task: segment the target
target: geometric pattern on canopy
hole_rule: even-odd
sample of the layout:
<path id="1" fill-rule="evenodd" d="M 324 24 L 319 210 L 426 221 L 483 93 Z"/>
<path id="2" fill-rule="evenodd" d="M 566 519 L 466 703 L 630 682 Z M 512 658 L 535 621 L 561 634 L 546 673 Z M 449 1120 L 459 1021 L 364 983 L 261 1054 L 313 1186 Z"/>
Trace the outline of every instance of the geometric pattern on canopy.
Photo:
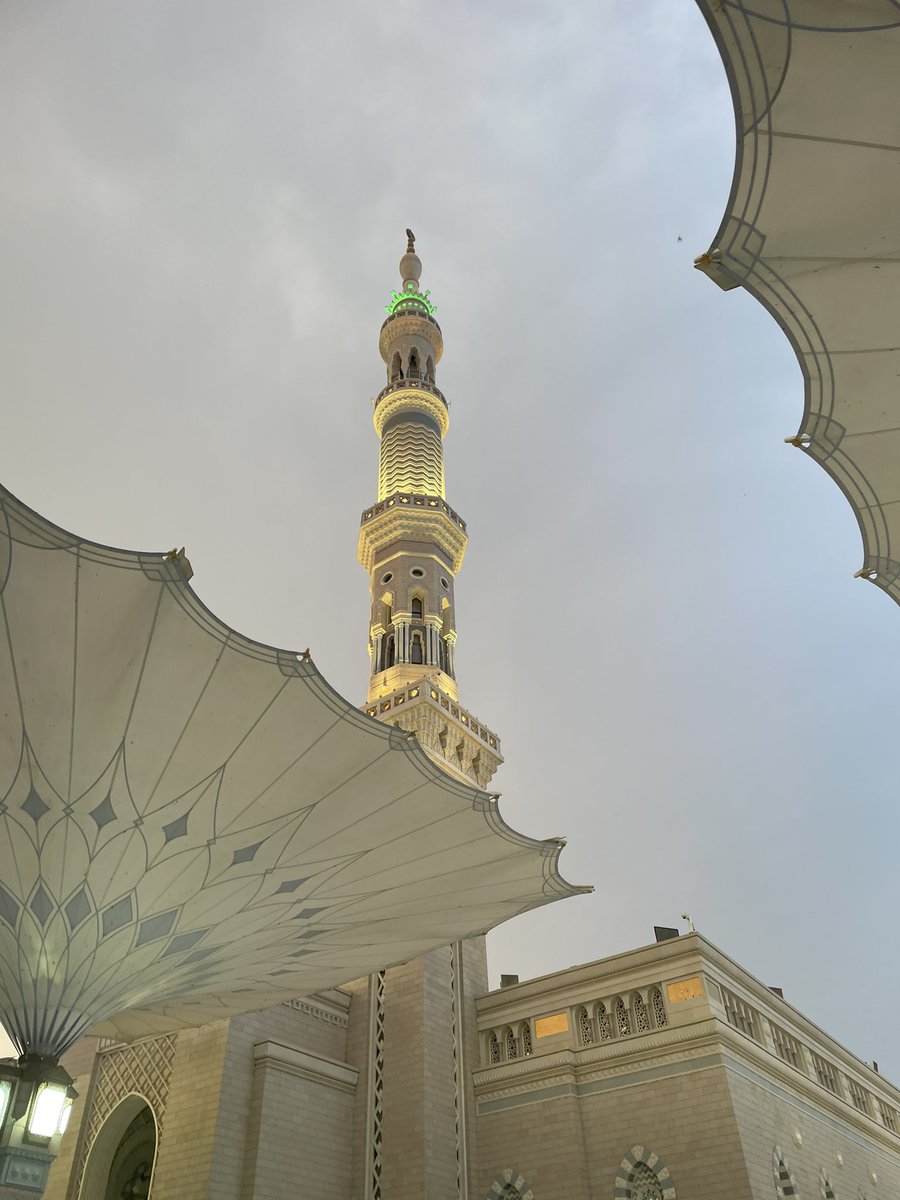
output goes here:
<path id="1" fill-rule="evenodd" d="M 804 377 L 805 405 L 798 432 L 789 440 L 823 467 L 841 488 L 857 516 L 865 553 L 859 573 L 900 602 L 900 185 L 897 95 L 900 54 L 900 9 L 894 0 L 697 0 L 720 51 L 732 92 L 737 124 L 736 168 L 726 213 L 710 248 L 695 264 L 724 289 L 743 286 L 775 316 L 795 350 Z"/>
<path id="2" fill-rule="evenodd" d="M 535 841 L 507 827 L 492 797 L 443 774 L 407 734 L 370 718 L 336 694 L 306 655 L 275 649 L 240 636 L 208 611 L 189 586 L 190 568 L 183 556 L 135 553 L 96 545 L 60 530 L 0 488 L 0 1019 L 21 1052 L 60 1053 L 87 1030 L 126 1039 L 175 1030 L 316 992 L 490 928 L 513 915 L 579 891 L 557 874 L 560 841 Z"/>

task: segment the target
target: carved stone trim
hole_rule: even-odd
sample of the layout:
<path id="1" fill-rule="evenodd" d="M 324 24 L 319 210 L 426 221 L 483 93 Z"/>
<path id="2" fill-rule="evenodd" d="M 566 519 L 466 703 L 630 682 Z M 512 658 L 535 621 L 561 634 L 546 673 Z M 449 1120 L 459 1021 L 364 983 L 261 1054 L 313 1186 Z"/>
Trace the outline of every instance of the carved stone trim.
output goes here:
<path id="1" fill-rule="evenodd" d="M 304 1014 L 344 1029 L 349 1028 L 349 1017 L 346 1012 L 330 1005 L 323 1001 L 318 1001 L 308 998 L 284 1001 L 284 1005 Z"/>

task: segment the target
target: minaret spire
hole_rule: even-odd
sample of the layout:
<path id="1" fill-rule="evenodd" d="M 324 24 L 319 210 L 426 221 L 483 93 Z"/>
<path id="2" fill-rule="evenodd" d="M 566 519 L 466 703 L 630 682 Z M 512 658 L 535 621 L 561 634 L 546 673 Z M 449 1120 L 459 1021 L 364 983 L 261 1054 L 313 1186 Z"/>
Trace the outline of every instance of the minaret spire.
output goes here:
<path id="1" fill-rule="evenodd" d="M 415 235 L 407 228 L 407 249 L 400 261 L 401 290 L 393 292 L 380 333 L 379 348 L 387 369 L 387 384 L 374 399 L 374 425 L 381 441 L 377 502 L 362 515 L 358 558 L 371 577 L 370 657 L 371 666 L 367 713 L 416 732 L 425 750 L 447 769 L 484 787 L 501 761 L 498 737 L 459 705 L 454 660 L 456 638 L 454 583 L 467 546 L 466 524 L 445 501 L 443 442 L 449 428 L 449 405 L 436 383 L 436 368 L 443 352 L 443 340 L 429 292 L 419 290 L 423 264 L 415 251 Z"/>

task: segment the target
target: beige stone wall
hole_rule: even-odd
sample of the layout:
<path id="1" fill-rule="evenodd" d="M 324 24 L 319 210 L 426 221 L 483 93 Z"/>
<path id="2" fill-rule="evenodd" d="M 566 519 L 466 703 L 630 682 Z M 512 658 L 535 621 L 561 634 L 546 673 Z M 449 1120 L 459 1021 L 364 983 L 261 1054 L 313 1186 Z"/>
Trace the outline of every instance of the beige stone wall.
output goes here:
<path id="1" fill-rule="evenodd" d="M 472 1071 L 479 1064 L 480 1050 L 475 1003 L 476 999 L 486 991 L 488 986 L 488 973 L 485 940 L 483 936 L 468 939 L 462 943 L 463 998 L 464 1002 L 462 1023 L 463 1039 L 463 1084 L 465 1088 L 465 1106 L 468 1116 L 468 1184 L 470 1200 L 476 1200 L 480 1195 L 478 1184 L 480 1179 L 478 1166 L 477 1115 Z"/>
<path id="2" fill-rule="evenodd" d="M 715 1067 L 627 1085 L 627 1078 L 606 1090 L 577 1099 L 571 1094 L 484 1115 L 479 1119 L 478 1144 L 480 1175 L 479 1198 L 488 1197 L 492 1181 L 507 1167 L 525 1177 L 537 1200 L 612 1200 L 622 1159 L 636 1144 L 652 1150 L 669 1167 L 678 1198 L 689 1200 L 751 1200 L 740 1139 L 724 1067 Z M 566 1087 L 555 1077 L 553 1086 Z M 574 1092 L 574 1075 L 568 1084 Z M 773 1188 L 764 1194 L 771 1200 Z"/>
<path id="3" fill-rule="evenodd" d="M 366 1194 L 366 1181 L 370 1167 L 367 1155 L 368 1096 L 371 1085 L 369 1075 L 369 979 L 365 978 L 345 985 L 344 990 L 349 991 L 352 996 L 349 1013 L 349 1024 L 346 1043 L 346 1061 L 358 1070 L 358 1077 L 356 1093 L 353 1099 L 352 1124 L 352 1149 L 350 1197 L 354 1200 L 363 1200 Z"/>
<path id="4" fill-rule="evenodd" d="M 199 1200 L 208 1196 L 217 1132 L 219 1100 L 228 1038 L 228 1021 L 179 1032 L 163 1128 L 159 1143 L 153 1181 L 153 1200 Z"/>
<path id="5" fill-rule="evenodd" d="M 477 1200 L 492 1198 L 491 1185 L 508 1169 L 524 1178 L 537 1200 L 587 1200 L 590 1196 L 582 1133 L 582 1117 L 576 1097 L 568 1096 L 479 1117 L 477 1129 L 478 1183 L 474 1195 Z M 612 1192 L 606 1191 L 603 1200 L 611 1200 Z"/>
<path id="6" fill-rule="evenodd" d="M 800 1200 L 821 1200 L 820 1171 L 824 1169 L 838 1200 L 857 1200 L 861 1190 L 871 1200 L 892 1200 L 900 1195 L 900 1156 L 885 1148 L 875 1122 L 871 1138 L 841 1121 L 838 1114 L 790 1093 L 786 1087 L 761 1078 L 757 1081 L 746 1077 L 736 1069 L 729 1071 L 729 1082 L 754 1198 L 774 1196 L 773 1150 L 779 1145 L 798 1186 Z M 855 1125 L 856 1113 L 848 1107 L 848 1116 Z M 878 1175 L 878 1185 L 872 1183 L 870 1169 Z M 800 1146 L 796 1144 L 795 1133 L 800 1137 Z M 838 1164 L 837 1155 L 842 1157 L 843 1165 Z"/>
<path id="7" fill-rule="evenodd" d="M 248 1188 L 247 1174 L 255 1146 L 255 1136 L 251 1132 L 251 1116 L 260 1102 L 254 1095 L 256 1080 L 253 1055 L 254 1044 L 268 1039 L 342 1061 L 345 1051 L 346 1029 L 320 1016 L 313 1016 L 283 1004 L 275 1008 L 232 1019 L 228 1024 L 228 1036 L 224 1059 L 224 1071 L 227 1084 L 218 1100 L 218 1116 L 215 1134 L 215 1150 L 210 1167 L 210 1196 L 220 1200 L 238 1200 L 254 1194 Z M 279 1155 L 274 1140 L 265 1135 L 260 1154 L 275 1163 Z M 298 1113 L 291 1139 L 302 1137 L 302 1114 Z M 161 1194 L 153 1200 L 169 1200 Z"/>
<path id="8" fill-rule="evenodd" d="M 74 1168 L 89 1096 L 94 1062 L 100 1038 L 88 1037 L 79 1040 L 61 1059 L 61 1064 L 72 1077 L 79 1096 L 74 1103 L 66 1134 L 61 1140 L 60 1153 L 51 1168 L 44 1200 L 65 1200 L 70 1176 Z"/>

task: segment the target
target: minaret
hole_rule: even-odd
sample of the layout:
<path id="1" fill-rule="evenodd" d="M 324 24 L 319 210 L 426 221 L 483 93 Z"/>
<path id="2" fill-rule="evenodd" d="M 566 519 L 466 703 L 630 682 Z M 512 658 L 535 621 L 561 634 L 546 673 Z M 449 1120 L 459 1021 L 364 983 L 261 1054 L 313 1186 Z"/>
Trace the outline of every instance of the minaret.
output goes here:
<path id="1" fill-rule="evenodd" d="M 381 442 L 377 502 L 363 512 L 357 557 L 371 578 L 369 715 L 413 732 L 431 759 L 463 783 L 485 788 L 502 760 L 498 736 L 459 704 L 454 657 L 456 633 L 454 586 L 467 544 L 465 523 L 445 500 L 443 442 L 449 427 L 449 405 L 435 382 L 444 342 L 428 292 L 420 291 L 421 264 L 409 229 L 407 247 L 400 264 L 401 291 L 392 293 L 378 343 L 387 371 L 387 383 L 374 399 L 374 423 Z M 352 1011 L 367 1013 L 367 1052 L 361 1068 L 355 1119 L 367 1136 L 354 1157 L 354 1192 L 367 1200 L 475 1200 L 477 1173 L 472 1065 L 478 1062 L 476 999 L 489 986 L 484 937 L 475 936 L 399 964 L 355 984 Z"/>
<path id="2" fill-rule="evenodd" d="M 414 235 L 407 229 L 407 250 L 400 261 L 401 291 L 393 292 L 380 333 L 379 348 L 387 369 L 387 384 L 374 399 L 374 426 L 381 441 L 377 502 L 362 514 L 357 558 L 371 576 L 370 658 L 371 662 L 367 714 L 415 732 L 426 752 L 446 770 L 484 788 L 502 760 L 498 736 L 459 704 L 455 670 L 456 627 L 454 585 L 467 545 L 466 524 L 445 501 L 443 442 L 449 428 L 449 404 L 436 383 L 436 368 L 443 353 L 443 339 L 428 292 L 419 291 L 422 264 L 414 249 Z"/>

